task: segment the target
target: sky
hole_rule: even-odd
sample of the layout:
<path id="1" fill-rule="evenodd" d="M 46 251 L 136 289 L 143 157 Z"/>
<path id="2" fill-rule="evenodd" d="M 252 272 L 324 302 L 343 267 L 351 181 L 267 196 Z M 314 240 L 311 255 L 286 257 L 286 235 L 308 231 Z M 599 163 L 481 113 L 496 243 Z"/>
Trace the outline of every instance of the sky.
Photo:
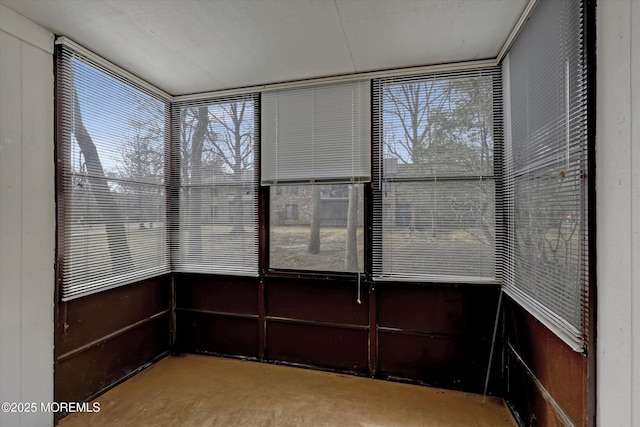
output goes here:
<path id="1" fill-rule="evenodd" d="M 164 118 L 161 114 L 166 106 L 163 102 L 127 85 L 115 78 L 92 67 L 77 59 L 71 59 L 75 87 L 77 91 L 84 124 L 96 147 L 105 173 L 117 172 L 117 168 L 122 161 L 122 143 L 134 139 L 136 130 L 132 123 L 132 118 L 142 122 L 154 122 L 154 125 L 164 127 Z M 78 144 L 72 143 L 72 170 L 78 170 L 80 157 Z"/>

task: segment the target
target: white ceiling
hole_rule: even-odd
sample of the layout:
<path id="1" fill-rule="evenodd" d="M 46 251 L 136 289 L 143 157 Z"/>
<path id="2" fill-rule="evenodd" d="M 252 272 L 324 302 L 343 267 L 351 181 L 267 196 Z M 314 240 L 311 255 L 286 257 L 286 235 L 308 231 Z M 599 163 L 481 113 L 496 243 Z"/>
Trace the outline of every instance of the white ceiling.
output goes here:
<path id="1" fill-rule="evenodd" d="M 179 95 L 335 75 L 481 59 L 495 58 L 525 9 L 528 0 L 0 0 L 2 4 L 58 35 L 64 35 L 172 95 Z"/>

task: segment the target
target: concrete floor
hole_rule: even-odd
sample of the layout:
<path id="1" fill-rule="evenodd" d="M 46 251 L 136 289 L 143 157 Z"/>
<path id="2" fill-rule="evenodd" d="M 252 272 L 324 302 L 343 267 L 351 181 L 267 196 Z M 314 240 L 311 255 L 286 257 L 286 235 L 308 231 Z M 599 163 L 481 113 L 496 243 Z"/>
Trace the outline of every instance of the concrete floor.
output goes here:
<path id="1" fill-rule="evenodd" d="M 59 422 L 60 427 L 113 426 L 123 427 L 168 426 L 194 427 L 215 426 L 348 426 L 374 427 L 391 426 L 517 426 L 502 400 L 478 395 L 324 372 L 252 362 L 193 355 L 168 357 L 99 397 L 100 412 L 71 414 Z"/>

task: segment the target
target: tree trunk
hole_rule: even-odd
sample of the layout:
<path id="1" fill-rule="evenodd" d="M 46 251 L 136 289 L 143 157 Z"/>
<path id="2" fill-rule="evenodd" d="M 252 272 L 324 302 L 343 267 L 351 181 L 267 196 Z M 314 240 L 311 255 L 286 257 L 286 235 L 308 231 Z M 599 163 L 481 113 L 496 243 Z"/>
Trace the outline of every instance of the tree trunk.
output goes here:
<path id="1" fill-rule="evenodd" d="M 320 236 L 321 214 L 321 209 L 320 186 L 315 184 L 312 187 L 312 215 L 309 242 L 307 253 L 314 254 L 319 254 L 321 243 Z"/>
<path id="2" fill-rule="evenodd" d="M 242 125 L 245 107 L 245 103 L 243 103 L 240 113 L 238 110 L 237 104 L 232 104 L 231 109 L 233 126 L 234 150 L 233 154 L 234 162 L 234 179 L 238 182 L 242 182 Z M 238 194 L 234 196 L 232 210 L 233 216 L 232 221 L 233 223 L 232 234 L 243 235 L 245 231 L 244 224 L 244 209 L 242 195 Z"/>
<path id="3" fill-rule="evenodd" d="M 202 188 L 198 186 L 202 185 L 202 157 L 204 141 L 208 126 L 208 108 L 205 106 L 198 107 L 196 127 L 191 138 L 191 170 L 190 183 L 196 186 L 190 188 L 190 210 L 191 217 L 189 221 L 188 236 L 189 260 L 195 262 L 202 262 L 202 244 L 201 232 L 202 220 Z"/>
<path id="4" fill-rule="evenodd" d="M 244 208 L 243 204 L 242 195 L 235 195 L 233 199 L 232 206 L 232 221 L 233 225 L 232 229 L 231 234 L 236 235 L 242 235 L 245 233 L 244 222 Z"/>
<path id="5" fill-rule="evenodd" d="M 349 197 L 347 219 L 347 230 L 345 252 L 345 256 L 344 271 L 355 272 L 359 271 L 357 246 L 358 208 L 358 185 L 351 185 L 349 188 Z"/>
<path id="6" fill-rule="evenodd" d="M 113 269 L 119 268 L 119 272 L 133 270 L 134 266 L 130 252 L 123 219 L 115 199 L 108 186 L 104 172 L 96 147 L 83 122 L 77 92 L 73 89 L 74 105 L 73 109 L 74 119 L 74 134 L 79 147 L 84 158 L 91 190 L 99 210 L 104 220 L 111 219 L 111 223 L 106 223 L 106 231 Z"/>

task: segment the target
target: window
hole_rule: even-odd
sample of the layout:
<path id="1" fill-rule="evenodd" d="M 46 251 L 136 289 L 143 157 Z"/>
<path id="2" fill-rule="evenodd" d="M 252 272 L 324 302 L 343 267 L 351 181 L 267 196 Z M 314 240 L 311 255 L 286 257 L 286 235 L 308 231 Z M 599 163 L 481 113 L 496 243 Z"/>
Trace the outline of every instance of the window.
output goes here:
<path id="1" fill-rule="evenodd" d="M 57 68 L 57 98 L 59 102 L 57 147 L 59 192 L 58 203 L 58 263 L 62 300 L 65 301 L 169 272 L 169 266 L 165 220 L 166 215 L 165 170 L 165 122 L 168 116 L 169 106 L 166 100 L 137 86 L 125 78 L 104 68 L 65 46 L 59 46 L 56 54 Z"/>
<path id="2" fill-rule="evenodd" d="M 257 100 L 257 95 L 244 95 L 239 97 L 203 100 L 195 102 L 183 102 L 175 104 L 172 123 L 179 135 L 174 135 L 174 149 L 172 156 L 174 175 L 173 180 L 178 188 L 177 206 L 170 212 L 176 224 L 172 227 L 171 251 L 175 271 L 254 275 L 258 275 L 258 231 L 257 172 L 255 164 L 257 156 L 257 133 L 255 128 Z"/>
<path id="3" fill-rule="evenodd" d="M 499 169 L 495 166 L 499 161 L 501 136 L 500 105 L 501 88 L 499 67 L 483 70 L 374 80 L 374 172 L 373 275 L 377 279 L 486 281 L 496 279 L 496 245 L 500 228 L 495 225 L 501 216 L 496 213 L 496 196 L 499 191 Z"/>
<path id="4" fill-rule="evenodd" d="M 264 92 L 262 99 L 262 135 L 263 149 L 261 179 L 262 184 L 271 186 L 270 193 L 269 268 L 283 269 L 348 272 L 362 271 L 363 262 L 363 186 L 358 183 L 370 181 L 370 83 L 366 81 Z"/>
<path id="5" fill-rule="evenodd" d="M 277 189 L 283 186 L 272 186 L 270 202 L 270 268 L 283 269 L 348 272 L 362 271 L 364 256 L 363 229 L 363 185 L 357 184 L 321 185 L 297 185 L 298 190 L 295 194 L 296 204 L 291 203 L 291 193 L 284 191 L 278 194 Z M 346 193 L 348 197 L 335 197 L 332 187 L 343 187 L 342 193 Z"/>
<path id="6" fill-rule="evenodd" d="M 298 205 L 296 204 L 287 204 L 286 207 L 286 214 L 285 216 L 287 220 L 298 220 Z"/>
<path id="7" fill-rule="evenodd" d="M 587 188 L 586 73 L 582 32 L 582 2 L 566 1 L 547 1 L 539 4 L 511 49 L 504 63 L 506 103 L 509 107 L 505 122 L 506 146 L 505 155 L 507 192 L 510 208 L 508 253 L 512 262 L 505 283 L 505 291 L 578 352 L 582 350 L 587 326 L 588 276 Z"/>

